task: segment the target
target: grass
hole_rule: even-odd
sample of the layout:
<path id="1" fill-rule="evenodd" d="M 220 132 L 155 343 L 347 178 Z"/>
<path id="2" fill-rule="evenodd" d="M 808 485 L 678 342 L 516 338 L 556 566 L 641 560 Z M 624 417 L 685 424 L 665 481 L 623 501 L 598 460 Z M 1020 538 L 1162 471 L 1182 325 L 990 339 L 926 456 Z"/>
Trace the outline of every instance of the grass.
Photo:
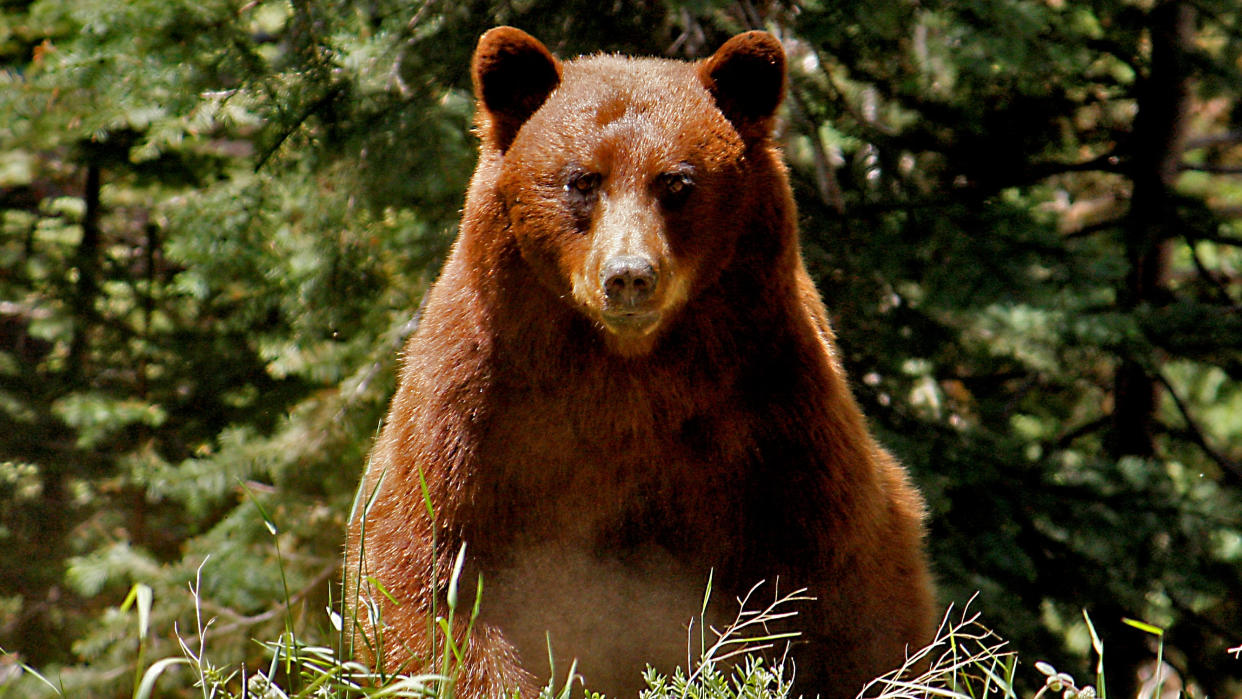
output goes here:
<path id="1" fill-rule="evenodd" d="M 437 620 L 439 659 L 434 673 L 412 674 L 377 673 L 359 663 L 345 659 L 334 648 L 302 644 L 289 625 L 277 640 L 261 643 L 271 661 L 266 668 L 254 671 L 218 665 L 210 659 L 208 641 L 213 620 L 203 618 L 198 574 L 189 587 L 196 609 L 193 647 L 176 628 L 182 655 L 155 660 L 135 679 L 133 699 L 168 696 L 156 688 L 164 675 L 175 668 L 189 671 L 194 685 L 190 695 L 210 699 L 341 699 L 357 697 L 417 697 L 451 699 L 462 652 L 448 633 L 447 617 Z M 648 667 L 641 699 L 784 699 L 790 696 L 795 666 L 783 651 L 796 634 L 769 634 L 767 624 L 796 615 L 798 603 L 807 600 L 804 590 L 774 597 L 769 604 L 755 604 L 762 583 L 739 602 L 738 616 L 723 630 L 703 626 L 702 616 L 690 626 L 690 636 L 698 641 L 699 655 L 695 661 L 666 675 Z M 966 604 L 959 612 L 950 607 L 932 643 L 912 654 L 902 666 L 868 684 L 860 695 L 869 699 L 1018 699 L 1018 656 Z M 1026 679 L 1043 678 L 1032 699 L 1107 699 L 1103 670 L 1103 644 L 1084 613 L 1098 660 L 1094 683 L 1082 684 L 1044 662 L 1035 662 Z M 142 669 L 144 644 L 152 600 L 149 587 L 136 584 L 122 607 L 135 613 L 139 640 L 137 666 Z M 548 684 L 538 699 L 602 698 L 581 685 L 572 665 L 559 685 Z M 20 666 L 61 697 L 64 690 L 31 667 Z M 1135 626 L 1156 636 L 1162 650 L 1163 630 L 1134 621 Z M 342 627 L 340 614 L 328 609 L 330 624 L 339 631 Z M 449 598 L 447 614 L 455 613 L 456 599 Z M 703 612 L 712 588 L 709 581 Z M 7 693 L 0 685 L 0 698 Z"/>
<path id="2" fill-rule="evenodd" d="M 325 612 L 338 640 L 336 648 L 302 643 L 295 630 L 286 583 L 286 626 L 277 640 L 259 642 L 270 662 L 261 670 L 217 664 L 210 658 L 208 641 L 214 619 L 204 618 L 201 591 L 202 564 L 188 586 L 195 608 L 193 644 L 173 625 L 182 654 L 146 663 L 153 594 L 149 585 L 135 584 L 121 606 L 121 612 L 134 612 L 137 641 L 132 699 L 169 696 L 169 689 L 156 689 L 165 675 L 175 670 L 189 670 L 193 689 L 178 694 L 208 699 L 347 699 L 359 697 L 422 697 L 430 699 L 451 699 L 469 635 L 459 643 L 451 632 L 458 611 L 457 585 L 465 555 L 464 547 L 457 554 L 445 608 L 429 624 L 435 671 L 417 674 L 370 668 L 351 660 L 354 640 L 332 603 Z M 643 676 L 646 686 L 639 699 L 784 699 L 790 696 L 796 666 L 786 652 L 796 633 L 769 634 L 768 624 L 796 616 L 799 603 L 809 600 L 804 590 L 774 595 L 770 603 L 757 603 L 761 582 L 739 601 L 739 611 L 732 624 L 718 631 L 704 622 L 712 588 L 710 577 L 698 619 L 692 619 L 688 631 L 689 648 L 697 644 L 698 656 L 667 675 L 648 667 Z M 958 612 L 951 606 L 931 643 L 911 654 L 902 666 L 868 684 L 858 696 L 873 699 L 1018 699 L 1019 656 L 967 604 Z M 1039 687 L 1029 699 L 1107 699 L 1104 671 L 1104 645 L 1084 611 L 1097 661 L 1094 682 L 1085 684 L 1043 662 L 1034 662 L 1026 684 Z M 538 699 L 603 698 L 583 687 L 572 664 L 559 685 L 555 679 L 542 689 Z M 5 659 L 57 696 L 67 696 L 64 687 L 9 656 Z M 1163 668 L 1163 629 L 1128 619 L 1128 624 L 1153 635 L 1157 642 L 1157 669 Z M 362 612 L 372 615 L 372 628 L 382 630 L 377 605 L 362 601 Z M 365 640 L 375 657 L 382 658 L 382 635 Z M 481 594 L 476 594 L 466 627 L 473 627 Z M 14 685 L 8 680 L 0 680 L 0 699 L 5 699 Z M 267 528 L 275 538 L 277 527 L 260 507 Z M 1163 678 L 1157 676 L 1154 697 L 1162 696 Z M 1228 652 L 1242 656 L 1242 645 Z M 382 594 L 388 594 L 374 581 L 369 581 Z"/>

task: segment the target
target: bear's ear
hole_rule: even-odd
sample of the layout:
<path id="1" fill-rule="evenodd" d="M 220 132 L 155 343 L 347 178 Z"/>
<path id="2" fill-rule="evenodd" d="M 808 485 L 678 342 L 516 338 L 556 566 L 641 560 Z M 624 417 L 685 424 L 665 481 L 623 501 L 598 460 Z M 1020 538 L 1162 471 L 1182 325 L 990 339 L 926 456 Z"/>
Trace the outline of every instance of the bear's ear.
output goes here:
<path id="1" fill-rule="evenodd" d="M 751 31 L 731 37 L 713 56 L 698 64 L 699 78 L 715 99 L 717 106 L 747 141 L 764 138 L 769 134 L 772 117 L 783 98 L 785 78 L 785 55 L 779 40 L 770 34 L 760 31 Z"/>
<path id="2" fill-rule="evenodd" d="M 472 77 L 474 90 L 478 103 L 478 123 L 485 139 L 489 139 L 501 152 L 506 151 L 522 125 L 542 104 L 561 80 L 561 65 L 543 44 L 527 33 L 513 27 L 503 26 L 488 30 L 480 39 L 472 59 Z"/>

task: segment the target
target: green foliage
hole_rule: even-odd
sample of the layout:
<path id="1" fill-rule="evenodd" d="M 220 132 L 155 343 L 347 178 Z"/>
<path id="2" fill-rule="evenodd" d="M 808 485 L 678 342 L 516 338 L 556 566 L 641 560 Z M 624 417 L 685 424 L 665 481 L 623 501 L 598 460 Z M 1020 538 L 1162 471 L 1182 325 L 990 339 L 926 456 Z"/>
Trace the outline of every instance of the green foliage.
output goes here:
<path id="1" fill-rule="evenodd" d="M 791 679 L 784 677 L 785 667 L 779 664 L 775 669 L 768 667 L 761 656 L 751 655 L 745 657 L 730 673 L 713 663 L 692 678 L 680 668 L 676 669 L 671 677 L 662 675 L 649 668 L 643 677 L 648 686 L 639 696 L 643 699 L 662 699 L 666 697 L 677 697 L 685 699 L 782 699 L 790 694 Z"/>
<path id="2" fill-rule="evenodd" d="M 277 641 L 261 643 L 270 658 L 265 667 L 250 669 L 214 665 L 206 639 L 214 620 L 203 621 L 199 581 L 189 588 L 196 609 L 195 638 L 177 636 L 182 654 L 143 665 L 143 650 L 153 598 L 149 587 L 135 584 L 119 611 L 126 612 L 132 604 L 137 615 L 138 661 L 133 699 L 146 699 L 178 669 L 188 670 L 204 697 L 288 699 L 292 697 L 428 697 L 450 699 L 454 696 L 462 652 L 447 630 L 451 620 L 430 628 L 432 647 L 442 648 L 443 662 L 438 673 L 379 675 L 358 663 L 343 658 L 337 649 L 303 644 L 291 629 L 282 633 Z M 715 643 L 704 649 L 691 668 L 676 668 L 670 675 L 648 668 L 642 675 L 647 686 L 639 693 L 641 699 L 780 699 L 790 696 L 794 664 L 787 651 L 773 662 L 769 655 L 776 641 L 787 641 L 799 634 L 750 636 L 771 621 L 796 615 L 796 604 L 808 600 L 798 594 L 779 596 L 762 609 L 747 609 L 757 586 L 739 605 L 737 620 L 716 634 Z M 1022 695 L 1016 681 L 1019 674 L 1019 657 L 966 606 L 956 620 L 951 607 L 931 644 L 913 651 L 902 666 L 868 684 L 858 696 L 879 699 L 900 699 L 936 696 L 947 699 L 1014 698 Z M 1096 660 L 1095 685 L 1080 685 L 1073 677 L 1040 660 L 1033 665 L 1043 680 L 1034 684 L 1032 699 L 1055 693 L 1065 699 L 1107 699 L 1104 681 L 1104 645 L 1084 611 Z M 1126 623 L 1157 638 L 1157 671 L 1149 684 L 1160 697 L 1170 669 L 1161 662 L 1164 629 L 1126 618 Z M 572 667 L 559 690 L 555 678 L 538 693 L 539 699 L 570 699 L 581 680 Z M 66 696 L 64 689 L 25 664 L 18 666 L 32 681 L 56 696 Z M 450 598 L 447 613 L 451 618 L 457 610 L 455 598 Z M 341 631 L 340 618 L 328 610 L 335 630 Z M 588 699 L 606 699 L 587 688 L 582 693 Z"/>
<path id="3" fill-rule="evenodd" d="M 1110 646 L 1110 691 L 1124 694 L 1149 638 L 1120 621 L 1126 616 L 1155 620 L 1168 631 L 1166 660 L 1207 695 L 1237 693 L 1236 664 L 1223 633 L 1242 622 L 1242 186 L 1241 13 L 1233 0 L 1074 3 L 1051 0 L 759 3 L 558 1 L 439 3 L 201 0 L 25 0 L 0 6 L 0 547 L 0 644 L 49 679 L 0 680 L 0 695 L 58 687 L 81 696 L 129 695 L 138 684 L 134 657 L 174 658 L 180 645 L 168 628 L 199 629 L 185 584 L 210 554 L 197 589 L 221 667 L 266 667 L 273 655 L 248 640 L 256 636 L 326 648 L 334 632 L 319 619 L 355 485 L 394 381 L 395 356 L 451 238 L 473 160 L 468 62 L 477 35 L 497 23 L 519 24 L 564 56 L 601 49 L 692 58 L 705 55 L 733 31 L 764 27 L 784 38 L 792 73 L 782 134 L 801 210 L 806 257 L 824 292 L 863 408 L 930 497 L 933 552 L 946 602 L 971 596 L 1015 643 L 1081 675 L 1091 644 L 1078 610 L 1086 605 Z M 120 606 L 137 584 L 151 590 L 147 635 L 138 643 Z M 739 666 L 749 683 L 781 682 L 772 665 Z M 188 680 L 163 664 L 160 692 Z M 739 678 L 724 668 L 707 682 L 720 687 Z M 280 562 L 267 523 L 277 522 Z"/>
<path id="4" fill-rule="evenodd" d="M 955 599 L 981 589 L 980 607 L 1005 619 L 1006 633 L 1052 652 L 1073 608 L 1089 602 L 1117 646 L 1115 668 L 1133 667 L 1145 652 L 1145 641 L 1119 623 L 1125 612 L 1176 622 L 1199 649 L 1185 664 L 1219 695 L 1235 673 L 1213 628 L 1236 628 L 1237 560 L 1220 558 L 1219 540 L 1233 540 L 1242 519 L 1237 416 L 1240 302 L 1238 218 L 1230 199 L 1241 191 L 1232 173 L 1240 161 L 1235 89 L 1206 74 L 1237 74 L 1239 14 L 1227 2 L 1198 5 L 1168 54 L 1152 49 L 1153 32 L 1170 30 L 1172 2 L 1141 8 L 1127 3 L 957 2 L 877 7 L 861 3 L 811 4 L 788 20 L 803 43 L 792 95 L 809 120 L 831 120 L 833 139 L 799 128 L 791 151 L 801 183 L 805 235 L 868 413 L 919 476 L 933 503 L 933 542 L 943 587 Z M 1153 125 L 1185 80 L 1194 84 L 1158 134 Z M 1157 171 L 1159 157 L 1175 163 L 1173 175 Z M 1216 168 L 1196 165 L 1206 148 Z M 1153 284 L 1138 278 L 1142 268 L 1152 269 Z"/>

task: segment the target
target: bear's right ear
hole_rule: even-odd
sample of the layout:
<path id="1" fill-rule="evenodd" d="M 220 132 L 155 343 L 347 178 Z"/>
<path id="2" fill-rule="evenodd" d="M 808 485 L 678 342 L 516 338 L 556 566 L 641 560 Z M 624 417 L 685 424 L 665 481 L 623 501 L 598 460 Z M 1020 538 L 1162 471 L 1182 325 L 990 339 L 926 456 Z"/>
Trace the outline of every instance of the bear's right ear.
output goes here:
<path id="1" fill-rule="evenodd" d="M 472 79 L 478 106 L 477 121 L 483 136 L 503 152 L 508 149 L 521 126 L 543 103 L 561 80 L 561 64 L 541 42 L 525 32 L 513 27 L 503 26 L 488 30 L 480 39 L 472 59 Z"/>
<path id="2" fill-rule="evenodd" d="M 719 108 L 744 138 L 749 141 L 765 138 L 770 130 L 772 117 L 783 99 L 785 83 L 785 55 L 780 41 L 770 34 L 760 31 L 751 31 L 733 36 L 712 56 L 698 64 L 698 77 L 713 96 Z"/>

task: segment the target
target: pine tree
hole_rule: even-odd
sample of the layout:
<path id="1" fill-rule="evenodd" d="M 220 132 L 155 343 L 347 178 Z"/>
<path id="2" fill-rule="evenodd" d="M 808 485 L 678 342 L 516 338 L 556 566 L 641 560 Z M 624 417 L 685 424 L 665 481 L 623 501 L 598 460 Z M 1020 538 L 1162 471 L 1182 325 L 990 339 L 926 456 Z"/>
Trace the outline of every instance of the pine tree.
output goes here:
<path id="1" fill-rule="evenodd" d="M 1083 660 L 1079 609 L 1088 608 L 1106 636 L 1118 695 L 1149 655 L 1145 637 L 1119 623 L 1124 614 L 1168 627 L 1169 658 L 1210 695 L 1237 690 L 1226 649 L 1242 626 L 1242 276 L 1241 13 L 1231 0 L 1072 3 L 1048 0 L 893 3 L 842 2 L 438 3 L 199 0 L 39 0 L 0 7 L 0 589 L 0 647 L 64 681 L 67 690 L 98 696 L 130 694 L 136 647 L 132 616 L 117 609 L 134 582 L 154 587 L 156 618 L 146 657 L 177 654 L 171 626 L 193 633 L 193 601 L 184 587 L 200 567 L 217 657 L 256 663 L 263 653 L 249 638 L 274 638 L 288 621 L 307 639 L 331 640 L 323 613 L 353 490 L 392 385 L 395 356 L 450 240 L 474 156 L 467 60 L 481 31 L 508 22 L 533 32 L 563 57 L 601 50 L 689 58 L 707 55 L 733 32 L 764 27 L 785 40 L 792 72 L 782 136 L 796 181 L 808 261 L 819 279 L 866 412 L 930 497 L 933 548 L 946 603 L 981 591 L 978 604 L 1015 647 L 1068 668 Z"/>

